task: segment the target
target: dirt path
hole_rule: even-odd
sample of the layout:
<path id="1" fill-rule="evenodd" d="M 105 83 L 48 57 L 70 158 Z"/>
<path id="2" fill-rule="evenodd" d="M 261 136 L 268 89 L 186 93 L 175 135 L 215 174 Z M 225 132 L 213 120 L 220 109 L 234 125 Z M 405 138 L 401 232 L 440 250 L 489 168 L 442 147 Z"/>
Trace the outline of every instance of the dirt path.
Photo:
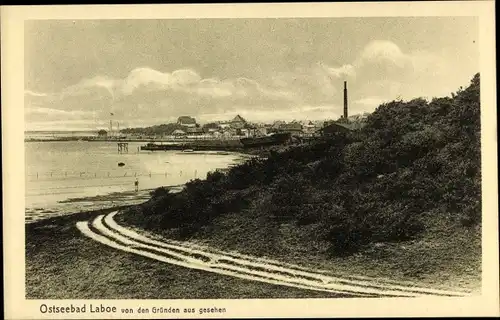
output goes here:
<path id="1" fill-rule="evenodd" d="M 101 215 L 89 221 L 83 221 L 77 222 L 77 227 L 82 233 L 90 238 L 115 249 L 139 255 L 163 262 L 188 268 L 201 270 L 243 279 L 309 290 L 337 293 L 348 296 L 359 297 L 389 297 L 393 296 L 404 297 L 433 296 L 464 296 L 469 292 L 439 290 L 423 287 L 418 287 L 413 284 L 358 276 L 346 277 L 338 277 L 325 270 L 315 270 L 271 260 L 217 250 L 190 243 L 163 239 L 159 241 L 145 235 L 141 232 L 126 228 L 117 224 L 114 219 L 118 211 L 105 215 Z"/>

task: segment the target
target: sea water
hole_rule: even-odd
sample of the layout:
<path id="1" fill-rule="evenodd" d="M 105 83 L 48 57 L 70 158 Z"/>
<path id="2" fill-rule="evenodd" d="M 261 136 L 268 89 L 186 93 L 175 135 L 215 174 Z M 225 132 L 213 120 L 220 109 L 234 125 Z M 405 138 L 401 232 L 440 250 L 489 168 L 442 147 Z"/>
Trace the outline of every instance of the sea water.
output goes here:
<path id="1" fill-rule="evenodd" d="M 179 186 L 193 179 L 205 179 L 208 172 L 227 168 L 232 165 L 245 161 L 248 157 L 237 153 L 165 151 L 139 151 L 140 146 L 144 143 L 132 142 L 128 143 L 128 153 L 118 153 L 117 142 L 73 141 L 53 141 L 49 142 L 25 142 L 25 203 L 26 221 L 28 222 L 56 215 L 66 214 L 83 210 L 92 210 L 119 205 L 139 203 L 148 199 L 150 190 L 162 186 Z M 134 181 L 139 181 L 139 192 L 135 192 Z"/>

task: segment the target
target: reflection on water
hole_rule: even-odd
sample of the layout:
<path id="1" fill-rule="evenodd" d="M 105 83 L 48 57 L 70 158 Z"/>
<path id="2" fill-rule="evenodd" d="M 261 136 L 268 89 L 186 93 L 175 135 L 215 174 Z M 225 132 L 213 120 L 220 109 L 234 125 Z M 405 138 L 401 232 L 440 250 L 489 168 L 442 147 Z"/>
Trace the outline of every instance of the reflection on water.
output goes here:
<path id="1" fill-rule="evenodd" d="M 212 152 L 202 153 L 186 153 L 177 151 L 139 152 L 140 143 L 129 143 L 129 154 L 118 154 L 116 142 L 81 142 L 25 142 L 25 196 L 27 221 L 37 217 L 42 217 L 56 214 L 101 208 L 108 206 L 141 202 L 148 198 L 148 193 L 143 190 L 164 186 L 181 185 L 192 179 L 204 179 L 209 171 L 226 168 L 231 165 L 243 161 L 247 158 L 241 154 Z M 61 202 L 70 198 L 94 197 L 99 195 L 112 195 L 105 200 Z M 140 193 L 133 192 L 135 179 L 139 180 Z M 121 161 L 125 166 L 117 166 Z"/>

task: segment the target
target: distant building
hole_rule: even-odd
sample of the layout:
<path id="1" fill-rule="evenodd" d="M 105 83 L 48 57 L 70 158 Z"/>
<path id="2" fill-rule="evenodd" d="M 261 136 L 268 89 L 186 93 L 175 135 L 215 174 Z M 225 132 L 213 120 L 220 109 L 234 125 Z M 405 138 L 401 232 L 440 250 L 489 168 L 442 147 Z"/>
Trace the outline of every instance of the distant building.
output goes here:
<path id="1" fill-rule="evenodd" d="M 187 116 L 182 116 L 178 118 L 177 124 L 182 126 L 189 127 L 196 127 L 197 124 L 195 118 Z"/>
<path id="2" fill-rule="evenodd" d="M 172 135 L 177 136 L 182 136 L 186 135 L 186 132 L 182 130 L 178 129 L 174 130 L 172 133 Z"/>
<path id="3" fill-rule="evenodd" d="M 352 131 L 349 127 L 342 123 L 336 122 L 333 123 L 325 124 L 325 127 L 324 127 L 319 130 L 318 130 L 320 134 L 324 136 L 328 136 L 333 135 L 339 133 L 346 133 Z"/>
<path id="4" fill-rule="evenodd" d="M 303 126 L 302 124 L 302 131 L 307 135 L 314 135 L 316 132 L 321 126 L 319 126 L 311 121 L 308 121 L 310 122 L 306 122 Z"/>
<path id="5" fill-rule="evenodd" d="M 228 138 L 236 135 L 236 131 L 235 129 L 227 128 L 228 129 L 224 129 L 221 134 L 223 136 L 221 137 Z"/>
<path id="6" fill-rule="evenodd" d="M 221 127 L 218 123 L 215 123 L 211 122 L 213 123 L 208 123 L 204 125 L 203 124 L 202 130 L 206 133 L 213 133 L 218 131 L 222 128 Z"/>
<path id="7" fill-rule="evenodd" d="M 189 127 L 186 129 L 186 133 L 190 135 L 203 135 L 204 133 L 203 129 L 198 127 Z"/>
<path id="8" fill-rule="evenodd" d="M 238 130 L 230 127 L 225 127 L 227 128 L 223 128 L 222 131 L 224 137 L 234 136 L 238 135 Z M 241 129 L 240 130 L 241 132 Z"/>
<path id="9" fill-rule="evenodd" d="M 236 115 L 230 122 L 230 124 L 231 128 L 236 129 L 241 129 L 245 128 L 247 124 L 246 120 L 239 115 Z"/>
<path id="10" fill-rule="evenodd" d="M 303 133 L 303 129 L 302 125 L 298 122 L 292 122 L 290 123 L 286 123 L 279 126 L 278 131 L 279 132 L 283 132 L 290 133 L 293 135 L 299 135 Z"/>
<path id="11" fill-rule="evenodd" d="M 101 138 L 107 138 L 108 133 L 107 132 L 106 130 L 99 130 L 98 133 L 98 137 Z"/>
<path id="12" fill-rule="evenodd" d="M 278 130 L 282 125 L 286 124 L 286 122 L 281 120 L 277 120 L 279 121 L 276 121 L 272 124 L 271 129 Z"/>
<path id="13" fill-rule="evenodd" d="M 315 133 L 317 129 L 317 125 L 312 122 L 313 121 L 310 121 L 306 123 L 302 126 L 303 128 L 303 132 L 306 134 L 313 134 Z"/>
<path id="14" fill-rule="evenodd" d="M 264 126 L 260 126 L 262 127 L 258 127 L 255 132 L 257 134 L 255 135 L 264 136 L 268 134 L 268 128 Z"/>

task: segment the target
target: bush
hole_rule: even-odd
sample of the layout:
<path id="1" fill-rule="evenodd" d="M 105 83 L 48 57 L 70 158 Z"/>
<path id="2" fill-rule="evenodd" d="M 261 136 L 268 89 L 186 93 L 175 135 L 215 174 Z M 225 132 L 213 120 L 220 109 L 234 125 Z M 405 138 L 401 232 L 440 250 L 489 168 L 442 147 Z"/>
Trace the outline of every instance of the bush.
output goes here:
<path id="1" fill-rule="evenodd" d="M 475 75 L 468 88 L 460 90 L 451 97 L 434 99 L 430 102 L 419 98 L 407 102 L 395 101 L 383 104 L 366 119 L 366 125 L 355 135 L 339 135 L 331 139 L 320 139 L 279 152 L 271 151 L 267 160 L 253 159 L 231 169 L 227 174 L 220 172 L 209 173 L 206 181 L 196 180 L 189 182 L 180 194 L 170 194 L 167 189 L 158 189 L 153 192 L 151 200 L 132 210 L 135 223 L 144 218 L 146 225 L 178 229 L 182 237 L 191 237 L 204 226 L 210 225 L 216 217 L 227 215 L 241 219 L 241 227 L 245 228 L 244 221 L 258 221 L 267 232 L 266 237 L 279 244 L 278 229 L 284 224 L 300 228 L 311 241 L 329 241 L 329 251 L 334 255 L 351 254 L 368 243 L 390 241 L 403 241 L 418 237 L 425 227 L 424 216 L 430 212 L 437 215 L 443 212 L 450 213 L 465 226 L 474 226 L 481 223 L 480 117 L 479 88 L 479 75 Z"/>
<path id="2" fill-rule="evenodd" d="M 159 187 L 161 188 L 156 188 L 156 189 L 150 192 L 152 199 L 157 199 L 159 198 L 168 196 L 170 192 L 169 188 L 165 187 Z"/>

